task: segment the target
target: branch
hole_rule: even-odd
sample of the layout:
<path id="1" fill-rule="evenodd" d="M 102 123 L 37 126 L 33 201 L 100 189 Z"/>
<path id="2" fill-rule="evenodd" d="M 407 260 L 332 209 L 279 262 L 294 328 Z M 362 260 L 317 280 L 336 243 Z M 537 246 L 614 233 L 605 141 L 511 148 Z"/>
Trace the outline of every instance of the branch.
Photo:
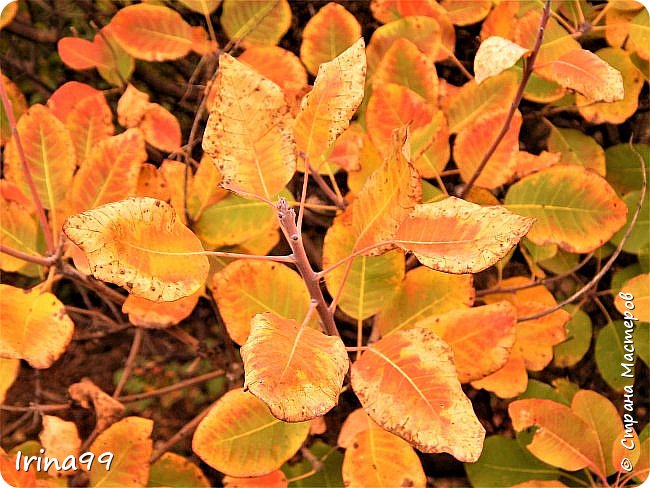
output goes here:
<path id="1" fill-rule="evenodd" d="M 132 371 L 141 346 L 144 333 L 144 329 L 136 327 L 130 351 L 124 367 L 123 372 L 112 396 L 114 398 L 118 398 L 125 386 Z"/>
<path id="2" fill-rule="evenodd" d="M 467 195 L 481 174 L 491 157 L 506 134 L 509 128 L 513 117 L 522 99 L 526 85 L 533 71 L 535 60 L 541 46 L 545 28 L 550 16 L 550 0 L 546 0 L 545 3 L 536 40 L 530 56 L 525 64 L 521 81 L 509 111 L 500 132 L 482 159 L 474 173 L 465 186 L 457 195 L 461 198 Z"/>
<path id="3" fill-rule="evenodd" d="M 173 385 L 142 393 L 122 396 L 116 399 L 121 403 L 129 403 L 164 395 L 190 386 L 210 380 L 217 377 L 223 376 L 226 372 L 223 370 L 218 370 L 201 375 L 181 381 Z"/>
<path id="4" fill-rule="evenodd" d="M 55 44 L 59 38 L 58 33 L 53 29 L 47 29 L 37 28 L 14 19 L 12 22 L 5 27 L 8 31 L 27 39 L 41 43 L 50 45 Z"/>
<path id="5" fill-rule="evenodd" d="M 344 211 L 347 206 L 347 202 L 343 199 L 338 196 L 327 184 L 318 171 L 310 168 L 309 172 L 312 177 L 321 189 L 331 200 L 337 207 Z M 305 172 L 305 177 L 307 176 Z"/>
<path id="6" fill-rule="evenodd" d="M 182 439 L 193 431 L 204 417 L 205 417 L 212 407 L 212 404 L 191 420 L 191 421 L 187 423 L 175 434 L 172 437 L 153 452 L 149 461 L 151 465 L 156 462 L 165 452 Z"/>
<path id="7" fill-rule="evenodd" d="M 56 254 L 48 257 L 44 257 L 39 255 L 33 255 L 29 254 L 7 247 L 0 243 L 0 252 L 4 253 L 22 260 L 28 262 L 36 264 L 41 266 L 48 267 L 54 265 L 60 256 Z"/>

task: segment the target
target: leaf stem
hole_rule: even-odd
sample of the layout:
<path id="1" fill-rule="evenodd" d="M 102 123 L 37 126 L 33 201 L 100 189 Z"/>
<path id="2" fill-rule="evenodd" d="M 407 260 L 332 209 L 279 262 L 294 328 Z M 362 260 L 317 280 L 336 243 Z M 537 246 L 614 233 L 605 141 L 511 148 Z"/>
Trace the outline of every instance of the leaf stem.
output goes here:
<path id="1" fill-rule="evenodd" d="M 311 176 L 321 189 L 330 199 L 337 207 L 343 210 L 347 207 L 347 202 L 333 191 L 318 172 L 319 171 L 309 168 L 308 169 L 306 165 L 305 169 L 309 171 Z"/>
<path id="2" fill-rule="evenodd" d="M 28 254 L 0 244 L 0 252 L 7 254 L 22 260 L 42 266 L 47 267 L 54 265 L 60 256 L 56 255 L 56 254 L 48 257 L 44 257 L 39 255 L 34 255 Z"/>
<path id="3" fill-rule="evenodd" d="M 26 157 L 19 133 L 18 132 L 15 118 L 12 106 L 9 100 L 3 83 L 0 80 L 0 98 L 5 108 L 8 121 L 21 164 L 24 176 L 29 187 L 34 204 L 41 228 L 43 232 L 48 252 L 51 255 L 55 253 L 55 246 L 51 229 L 42 203 L 33 179 L 31 172 L 27 163 Z"/>
<path id="4" fill-rule="evenodd" d="M 285 238 L 292 250 L 295 264 L 303 279 L 312 299 L 316 301 L 316 309 L 321 320 L 324 331 L 329 335 L 338 336 L 339 334 L 333 318 L 333 315 L 324 299 L 320 286 L 320 277 L 313 269 L 306 254 L 301 235 L 296 226 L 296 215 L 294 209 L 290 208 L 285 198 L 281 198 L 276 206 L 279 223 Z"/>
<path id="5" fill-rule="evenodd" d="M 535 43 L 530 56 L 525 64 L 521 81 L 503 125 L 498 135 L 483 157 L 478 166 L 466 185 L 461 190 L 458 194 L 460 199 L 467 195 L 485 168 L 489 160 L 508 131 L 513 117 L 523 97 L 525 88 L 535 66 L 535 60 L 540 49 L 544 34 L 544 30 L 549 19 L 550 15 L 550 0 L 546 0 L 540 22 L 539 29 Z"/>

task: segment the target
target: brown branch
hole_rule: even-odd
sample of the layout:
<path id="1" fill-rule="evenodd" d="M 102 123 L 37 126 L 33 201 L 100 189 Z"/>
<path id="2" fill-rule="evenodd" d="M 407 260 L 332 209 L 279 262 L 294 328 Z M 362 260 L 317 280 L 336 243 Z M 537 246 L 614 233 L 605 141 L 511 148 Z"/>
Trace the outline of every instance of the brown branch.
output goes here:
<path id="1" fill-rule="evenodd" d="M 154 463 L 168 450 L 174 445 L 192 432 L 208 413 L 212 407 L 212 405 L 210 405 L 190 421 L 184 425 L 181 429 L 168 440 L 153 452 L 149 460 L 150 464 Z"/>
<path id="2" fill-rule="evenodd" d="M 277 213 L 282 231 L 288 243 L 292 250 L 296 265 L 303 279 L 312 299 L 316 301 L 316 307 L 324 329 L 328 335 L 338 336 L 339 334 L 333 318 L 333 315 L 324 299 L 320 286 L 320 277 L 314 271 L 309 261 L 302 241 L 302 237 L 298 231 L 296 224 L 296 215 L 294 210 L 290 208 L 285 198 L 281 198 L 277 205 Z"/>
<path id="3" fill-rule="evenodd" d="M 116 399 L 121 403 L 129 403 L 164 395 L 196 384 L 204 382 L 217 377 L 223 376 L 226 372 L 223 370 L 217 370 L 212 372 L 208 373 L 184 380 L 169 386 L 154 390 L 142 393 L 122 396 Z"/>
<path id="4" fill-rule="evenodd" d="M 126 384 L 135 364 L 135 361 L 140 350 L 144 334 L 144 329 L 136 327 L 130 351 L 124 366 L 122 374 L 112 396 L 114 398 L 119 397 Z"/>
<path id="5" fill-rule="evenodd" d="M 102 282 L 86 276 L 78 271 L 70 265 L 64 265 L 63 272 L 65 276 L 75 280 L 88 288 L 92 289 L 102 296 L 116 303 L 123 304 L 127 297 L 110 288 Z"/>
<path id="6" fill-rule="evenodd" d="M 528 81 L 533 71 L 535 60 L 541 46 L 545 28 L 550 16 L 550 0 L 546 0 L 543 11 L 536 40 L 530 56 L 525 63 L 521 81 L 504 123 L 498 135 L 483 157 L 478 166 L 466 185 L 461 190 L 457 195 L 461 198 L 467 195 L 481 174 L 491 157 L 506 134 L 509 128 L 513 117 L 523 97 L 524 91 Z"/>
<path id="7" fill-rule="evenodd" d="M 329 186 L 318 172 L 317 170 L 311 169 L 309 171 L 313 179 L 317 184 L 320 188 L 337 207 L 344 211 L 347 206 L 347 202 L 343 199 L 338 196 Z"/>
<path id="8" fill-rule="evenodd" d="M 27 262 L 33 263 L 41 266 L 48 267 L 54 265 L 60 256 L 56 255 L 53 255 L 49 257 L 45 257 L 38 255 L 34 255 L 28 254 L 0 244 L 0 252 L 7 254 Z"/>
<path id="9" fill-rule="evenodd" d="M 9 100 L 3 83 L 0 81 L 0 98 L 4 106 L 8 121 L 21 164 L 24 176 L 29 187 L 41 228 L 43 232 L 49 255 L 55 254 L 55 248 L 52 231 L 48 222 L 47 217 L 28 165 L 22 144 L 20 136 L 17 129 L 13 108 Z"/>
<path id="10" fill-rule="evenodd" d="M 22 22 L 16 19 L 15 19 L 4 28 L 8 31 L 27 39 L 30 40 L 45 44 L 56 44 L 59 37 L 59 34 L 53 29 L 49 29 L 37 28 Z"/>
<path id="11" fill-rule="evenodd" d="M 31 404 L 28 406 L 14 406 L 10 405 L 0 404 L 0 410 L 15 412 L 37 411 L 42 412 L 51 412 L 67 410 L 73 406 L 70 404 Z"/>

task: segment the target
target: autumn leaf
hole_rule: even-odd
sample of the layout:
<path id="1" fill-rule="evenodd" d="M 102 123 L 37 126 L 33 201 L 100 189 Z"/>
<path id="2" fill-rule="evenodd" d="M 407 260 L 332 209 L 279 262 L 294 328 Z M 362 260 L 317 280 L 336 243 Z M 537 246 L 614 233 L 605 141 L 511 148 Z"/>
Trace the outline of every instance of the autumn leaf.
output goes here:
<path id="1" fill-rule="evenodd" d="M 295 422 L 309 420 L 325 414 L 337 404 L 344 377 L 349 367 L 348 356 L 344 345 L 339 337 L 329 336 L 300 324 L 294 320 L 281 318 L 269 312 L 254 316 L 251 322 L 251 332 L 241 351 L 245 372 L 245 385 L 256 396 L 265 402 L 275 417 L 288 422 Z"/>
<path id="2" fill-rule="evenodd" d="M 164 202 L 145 197 L 129 199 L 109 204 L 69 217 L 64 226 L 65 234 L 86 253 L 93 275 L 97 278 L 123 286 L 136 296 L 155 301 L 172 301 L 192 294 L 202 287 L 206 281 L 209 267 L 207 258 L 201 254 L 203 249 L 197 237 L 186 227 L 178 221 L 172 208 Z"/>
<path id="3" fill-rule="evenodd" d="M 65 117 L 64 122 L 69 131 L 75 149 L 77 165 L 82 166 L 97 144 L 101 141 L 113 135 L 114 129 L 111 110 L 104 96 L 100 91 L 94 94 L 79 98 L 79 94 L 74 95 L 77 99 Z"/>
<path id="4" fill-rule="evenodd" d="M 192 313 L 200 297 L 204 292 L 200 289 L 192 295 L 170 302 L 155 302 L 133 295 L 128 296 L 122 306 L 122 312 L 128 315 L 130 323 L 137 326 L 147 328 L 163 328 L 178 324 Z"/>
<path id="5" fill-rule="evenodd" d="M 463 26 L 474 24 L 479 22 L 485 18 L 489 12 L 492 6 L 491 2 L 488 0 L 442 0 L 441 5 L 448 11 L 450 19 L 454 25 Z"/>
<path id="6" fill-rule="evenodd" d="M 210 482 L 198 466 L 186 458 L 177 454 L 170 452 L 165 452 L 155 463 L 151 464 L 147 487 L 161 487 L 180 488 L 184 487 L 201 488 L 210 488 Z"/>
<path id="7" fill-rule="evenodd" d="M 19 251 L 34 256 L 38 256 L 38 224 L 32 213 L 19 203 L 2 198 L 0 201 L 0 243 L 16 251 Z M 5 271 L 10 272 L 20 272 L 30 264 L 26 261 L 15 257 L 5 253 L 0 253 L 0 268 Z"/>
<path id="8" fill-rule="evenodd" d="M 247 340 L 250 332 L 251 322 L 254 316 L 268 311 L 280 317 L 302 321 L 309 308 L 310 296 L 299 274 L 283 264 L 264 261 L 238 260 L 229 264 L 213 276 L 209 287 L 215 299 L 229 335 L 238 344 L 243 345 Z M 269 283 L 275 284 L 269 288 Z"/>
<path id="9" fill-rule="evenodd" d="M 474 59 L 474 71 L 476 83 L 480 84 L 486 79 L 490 77 L 495 76 L 511 67 L 523 56 L 530 51 L 509 40 L 499 36 L 490 36 L 481 43 Z"/>
<path id="10" fill-rule="evenodd" d="M 180 148 L 182 135 L 180 125 L 177 118 L 169 111 L 159 104 L 155 103 L 149 103 L 138 126 L 143 132 L 146 141 L 156 148 L 169 153 L 176 151 Z"/>
<path id="11" fill-rule="evenodd" d="M 261 476 L 276 470 L 298 450 L 308 435 L 309 429 L 309 422 L 286 423 L 272 416 L 265 404 L 250 393 L 235 388 L 222 396 L 215 404 L 197 426 L 192 442 L 192 449 L 204 462 L 227 475 L 236 477 Z"/>
<path id="12" fill-rule="evenodd" d="M 573 166 L 552 166 L 524 178 L 510 187 L 505 199 L 505 206 L 511 211 L 523 216 L 535 218 L 537 220 L 526 237 L 538 245 L 553 243 L 568 251 L 576 253 L 585 253 L 593 251 L 607 241 L 624 225 L 627 209 L 624 203 L 602 177 L 582 167 Z"/>
<path id="13" fill-rule="evenodd" d="M 438 202 L 417 205 L 413 211 L 401 224 L 393 241 L 399 247 L 414 254 L 426 266 L 441 271 L 461 274 L 479 272 L 493 265 L 507 253 L 528 231 L 534 222 L 529 218 L 520 218 L 502 207 L 483 207 L 452 197 Z"/>
<path id="14" fill-rule="evenodd" d="M 316 75 L 321 64 L 329 62 L 356 42 L 361 36 L 361 26 L 354 16 L 341 5 L 334 2 L 330 2 L 321 8 L 307 23 L 303 29 L 300 50 L 300 58 L 312 75 Z"/>
<path id="15" fill-rule="evenodd" d="M 39 438 L 45 450 L 45 455 L 51 458 L 56 458 L 61 462 L 68 456 L 78 457 L 81 444 L 81 440 L 74 422 L 64 420 L 58 417 L 49 415 L 43 415 L 42 419 L 43 427 L 39 434 Z M 47 472 L 54 477 L 59 474 L 53 465 Z M 65 476 L 73 475 L 75 471 L 64 471 L 61 473 Z"/>
<path id="16" fill-rule="evenodd" d="M 220 68 L 217 80 L 217 97 L 212 108 L 203 140 L 203 148 L 214 160 L 223 176 L 222 186 L 235 192 L 239 191 L 264 197 L 268 200 L 273 199 L 293 176 L 296 166 L 293 140 L 291 134 L 291 120 L 282 90 L 275 84 L 244 64 L 223 53 L 220 58 Z"/>
<path id="17" fill-rule="evenodd" d="M 644 274 L 640 274 L 626 281 L 621 288 L 621 293 L 631 295 L 633 298 L 628 300 L 621 297 L 621 294 L 616 295 L 614 301 L 617 310 L 623 315 L 630 314 L 637 318 L 640 322 L 650 322 L 650 272 Z"/>
<path id="18" fill-rule="evenodd" d="M 275 83 L 284 91 L 287 98 L 295 97 L 307 84 L 307 73 L 303 65 L 298 57 L 290 51 L 284 49 L 277 46 L 250 46 L 236 59 L 249 65 L 262 75 Z M 213 84 L 213 90 L 217 88 Z"/>
<path id="19" fill-rule="evenodd" d="M 137 127 L 141 121 L 150 103 L 148 94 L 139 90 L 131 84 L 128 84 L 117 102 L 117 116 L 119 124 L 126 128 Z"/>
<path id="20" fill-rule="evenodd" d="M 225 476 L 222 481 L 225 488 L 256 488 L 260 487 L 271 488 L 286 488 L 288 484 L 286 476 L 281 470 L 276 470 L 266 475 L 242 478 L 240 477 Z"/>
<path id="21" fill-rule="evenodd" d="M 0 402 L 4 402 L 6 397 L 7 392 L 17 378 L 20 371 L 20 367 L 21 363 L 19 359 L 15 358 L 6 358 L 0 357 Z"/>
<path id="22" fill-rule="evenodd" d="M 326 151 L 349 125 L 351 116 L 355 113 L 363 98 L 366 68 L 366 58 L 363 38 L 361 38 L 329 62 L 320 65 L 312 90 L 303 98 L 300 111 L 297 115 L 293 129 L 297 150 L 304 153 L 313 169 L 318 169 L 322 158 Z"/>
<path id="23" fill-rule="evenodd" d="M 220 22 L 226 34 L 230 40 L 237 41 L 246 48 L 252 45 L 276 45 L 290 27 L 292 14 L 290 6 L 287 0 L 250 0 L 243 2 L 236 0 L 223 0 Z"/>
<path id="24" fill-rule="evenodd" d="M 73 323 L 66 313 L 64 306 L 54 294 L 36 289 L 25 290 L 4 284 L 0 284 L 0 303 L 2 311 L 2 335 L 0 335 L 0 355 L 5 358 L 13 358 L 24 359 L 34 368 L 48 368 L 62 355 L 72 338 L 74 327 Z"/>
<path id="25" fill-rule="evenodd" d="M 547 144 L 549 152 L 560 154 L 560 164 L 576 164 L 592 170 L 602 176 L 605 176 L 606 171 L 604 150 L 593 138 L 576 129 L 566 128 L 558 128 L 549 122 L 546 124 L 550 129 Z"/>
<path id="26" fill-rule="evenodd" d="M 2 73 L 0 73 L 0 80 L 6 92 L 10 104 L 11 104 L 15 119 L 18 120 L 23 113 L 27 111 L 27 102 L 24 96 L 16 84 L 15 84 Z M 4 104 L 0 104 L 0 146 L 3 146 L 11 138 L 11 129 L 8 120 Z"/>
<path id="27" fill-rule="evenodd" d="M 457 378 L 451 348 L 430 330 L 419 328 L 394 333 L 371 345 L 352 366 L 351 373 L 352 386 L 366 412 L 383 428 L 402 437 L 423 452 L 448 452 L 461 461 L 474 461 L 480 456 L 485 432 L 472 410 L 471 402 L 463 393 Z"/>
<path id="28" fill-rule="evenodd" d="M 623 80 L 620 72 L 612 67 L 592 52 L 582 49 L 576 49 L 567 53 L 550 63 L 551 72 L 546 74 L 547 77 L 565 87 L 576 91 L 584 95 L 589 101 L 594 102 L 600 101 L 611 102 L 623 99 Z"/>

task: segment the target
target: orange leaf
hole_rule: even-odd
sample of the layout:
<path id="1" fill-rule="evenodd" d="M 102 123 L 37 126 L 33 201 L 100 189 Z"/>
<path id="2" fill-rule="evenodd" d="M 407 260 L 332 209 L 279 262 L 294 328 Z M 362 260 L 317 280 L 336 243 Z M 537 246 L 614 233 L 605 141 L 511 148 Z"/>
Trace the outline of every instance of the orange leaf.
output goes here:
<path id="1" fill-rule="evenodd" d="M 512 402 L 508 408 L 515 430 L 519 431 L 534 426 L 538 427 L 531 443 L 526 446 L 535 456 L 547 463 L 570 471 L 574 471 L 588 467 L 598 473 L 595 463 L 598 456 L 598 438 L 594 429 L 566 406 L 551 400 L 543 399 L 525 399 Z"/>
<path id="2" fill-rule="evenodd" d="M 474 70 L 476 83 L 480 84 L 487 78 L 494 76 L 511 67 L 523 56 L 528 52 L 528 50 L 509 40 L 498 36 L 491 36 L 483 41 L 479 47 L 474 60 Z"/>
<path id="3" fill-rule="evenodd" d="M 251 331 L 246 343 L 240 348 L 245 371 L 245 384 L 250 391 L 268 405 L 271 412 L 276 418 L 290 422 L 309 420 L 325 414 L 337 404 L 343 381 L 349 367 L 348 356 L 344 345 L 339 337 L 325 335 L 321 332 L 301 325 L 294 320 L 282 318 L 269 312 L 255 316 L 251 322 Z"/>
<path id="4" fill-rule="evenodd" d="M 521 218 L 502 207 L 483 207 L 453 197 L 437 202 L 417 205 L 407 219 L 402 222 L 393 241 L 404 250 L 413 252 L 424 265 L 440 271 L 462 274 L 479 272 L 493 265 L 504 256 L 528 231 L 533 223 L 533 219 Z"/>
<path id="5" fill-rule="evenodd" d="M 99 64 L 103 64 L 104 54 L 100 45 L 85 39 L 73 37 L 63 37 L 58 41 L 57 46 L 59 55 L 64 64 L 75 70 L 85 70 L 94 68 Z"/>
<path id="6" fill-rule="evenodd" d="M 397 292 L 382 311 L 375 317 L 375 325 L 384 337 L 398 330 L 412 328 L 420 320 L 432 315 L 441 314 L 453 310 L 457 312 L 463 307 L 472 305 L 475 293 L 472 283 L 472 275 L 454 275 L 435 271 L 423 266 L 408 271 Z"/>
<path id="7" fill-rule="evenodd" d="M 288 98 L 296 95 L 307 83 L 307 73 L 299 58 L 291 52 L 276 46 L 251 46 L 242 53 L 237 59 L 249 65 L 262 75 L 275 83 L 282 88 Z"/>
<path id="8" fill-rule="evenodd" d="M 512 40 L 516 21 L 516 15 L 520 6 L 518 2 L 500 2 L 494 6 L 484 21 L 481 26 L 480 39 L 484 40 L 491 36 L 498 36 Z"/>
<path id="9" fill-rule="evenodd" d="M 19 359 L 15 358 L 0 358 L 0 402 L 4 402 L 7 392 L 11 387 L 18 376 L 20 371 L 20 367 L 21 363 Z"/>
<path id="10" fill-rule="evenodd" d="M 69 217 L 64 226 L 65 234 L 86 253 L 93 275 L 97 278 L 123 286 L 135 295 L 155 301 L 172 301 L 192 294 L 203 286 L 207 278 L 209 267 L 208 259 L 202 255 L 203 248 L 199 240 L 190 230 L 177 220 L 174 210 L 166 203 L 149 198 L 131 198 L 118 202 L 110 203 L 89 211 Z"/>
<path id="11" fill-rule="evenodd" d="M 170 195 L 166 179 L 162 172 L 157 167 L 150 163 L 144 163 L 141 167 L 139 176 L 137 189 L 135 195 L 141 197 L 149 197 L 164 201 L 169 201 Z"/>
<path id="12" fill-rule="evenodd" d="M 534 155 L 525 151 L 519 151 L 516 155 L 516 160 L 517 164 L 516 169 L 516 177 L 519 178 L 557 164 L 559 163 L 562 156 L 559 153 L 543 151 L 538 155 Z"/>
<path id="13" fill-rule="evenodd" d="M 150 103 L 147 107 L 139 124 L 140 129 L 143 131 L 145 139 L 148 143 L 160 150 L 168 152 L 175 152 L 181 145 L 181 130 L 180 125 L 176 117 L 166 109 L 157 103 Z"/>
<path id="14" fill-rule="evenodd" d="M 130 128 L 138 126 L 150 104 L 149 99 L 149 95 L 139 90 L 131 84 L 128 84 L 117 103 L 117 114 L 119 124 L 126 128 Z"/>
<path id="15" fill-rule="evenodd" d="M 471 383 L 472 387 L 478 389 L 482 388 L 495 393 L 499 398 L 512 398 L 525 392 L 528 384 L 528 376 L 524 360 L 520 353 L 516 350 L 512 350 L 509 357 L 504 366 L 499 369 L 495 372 L 481 379 Z"/>
<path id="16" fill-rule="evenodd" d="M 196 464 L 185 457 L 171 452 L 165 452 L 157 461 L 151 465 L 147 486 L 151 487 L 158 486 L 202 488 L 210 488 L 211 484 L 200 468 Z"/>
<path id="17" fill-rule="evenodd" d="M 228 189 L 258 195 L 270 200 L 278 194 L 294 174 L 296 166 L 293 140 L 291 136 L 291 118 L 281 89 L 275 84 L 244 64 L 226 54 L 221 54 L 216 97 L 203 139 L 203 148 L 214 160 L 223 175 L 222 186 Z"/>
<path id="18" fill-rule="evenodd" d="M 43 427 L 39 434 L 39 438 L 45 450 L 45 456 L 52 458 L 56 458 L 62 462 L 66 457 L 71 455 L 77 457 L 81 446 L 81 440 L 74 422 L 67 421 L 55 416 L 43 415 L 42 420 Z M 58 472 L 53 465 L 47 472 L 52 476 L 58 476 Z M 76 473 L 73 471 L 64 471 L 60 473 L 64 476 L 69 476 Z"/>
<path id="19" fill-rule="evenodd" d="M 346 487 L 384 486 L 391 486 L 426 487 L 426 477 L 420 460 L 411 446 L 401 438 L 373 425 L 355 436 L 352 443 L 345 453 L 342 469 L 343 480 Z"/>
<path id="20" fill-rule="evenodd" d="M 122 309 L 123 313 L 128 314 L 129 322 L 137 326 L 147 328 L 163 328 L 175 325 L 190 316 L 204 290 L 200 289 L 192 295 L 170 302 L 155 302 L 133 295 L 129 295 L 123 304 Z"/>
<path id="21" fill-rule="evenodd" d="M 169 202 L 175 211 L 177 216 L 184 225 L 187 225 L 187 219 L 185 213 L 184 182 L 186 167 L 184 163 L 180 161 L 165 159 L 159 167 L 159 171 L 163 176 L 166 182 L 166 185 L 169 191 Z M 188 185 L 193 184 L 193 176 L 188 173 Z"/>
<path id="22" fill-rule="evenodd" d="M 485 431 L 473 412 L 471 402 L 464 394 L 457 379 L 451 348 L 441 339 L 428 329 L 418 328 L 394 333 L 372 344 L 352 366 L 351 383 L 365 410 L 381 427 L 405 439 L 421 451 L 431 453 L 448 452 L 461 461 L 470 462 L 477 460 L 481 452 Z"/>
<path id="23" fill-rule="evenodd" d="M 398 38 L 385 53 L 372 77 L 373 89 L 376 90 L 378 86 L 394 83 L 409 88 L 432 104 L 436 104 L 438 95 L 438 78 L 433 61 L 421 52 L 414 43 L 405 38 Z"/>
<path id="24" fill-rule="evenodd" d="M 87 160 L 83 161 L 79 170 L 76 174 L 71 188 L 66 199 L 70 214 L 92 209 L 104 204 L 121 200 L 135 193 L 141 166 L 147 158 L 144 140 L 140 131 L 136 129 L 129 129 L 121 134 L 101 140 L 93 147 Z"/>
<path id="25" fill-rule="evenodd" d="M 340 54 L 357 41 L 361 36 L 361 26 L 354 16 L 341 5 L 331 2 L 321 8 L 307 23 L 303 28 L 300 52 L 300 57 L 310 73 L 316 75 L 320 65 L 330 61 Z"/>
<path id="26" fill-rule="evenodd" d="M 285 488 L 288 486 L 288 482 L 284 473 L 280 470 L 275 470 L 268 474 L 262 476 L 243 478 L 239 478 L 230 476 L 226 476 L 222 479 L 225 488 Z"/>
<path id="27" fill-rule="evenodd" d="M 283 463 L 294 455 L 307 437 L 309 430 L 309 422 L 286 423 L 273 417 L 265 404 L 250 393 L 237 389 L 229 391 L 218 400 L 197 427 L 192 440 L 192 449 L 202 460 L 212 467 L 230 476 L 240 477 L 265 475 L 280 468 Z"/>
<path id="28" fill-rule="evenodd" d="M 341 133 L 349 126 L 350 119 L 362 101 L 364 94 L 366 63 L 363 37 L 331 61 L 320 65 L 312 91 L 303 98 L 300 111 L 295 120 L 294 135 L 298 151 L 304 152 L 312 168 L 318 169 L 322 158 L 327 150 Z"/>
<path id="29" fill-rule="evenodd" d="M 7 358 L 15 358 L 24 359 L 34 368 L 47 368 L 63 354 L 73 335 L 74 325 L 66 313 L 64 306 L 55 295 L 48 292 L 42 292 L 36 289 L 24 290 L 0 283 L 0 307 L 2 311 L 2 335 L 0 335 L 0 356 Z"/>
<path id="30" fill-rule="evenodd" d="M 154 421 L 144 418 L 134 416 L 125 418 L 114 424 L 99 435 L 88 449 L 95 455 L 95 460 L 88 474 L 91 486 L 145 486 L 149 477 L 149 459 L 151 455 L 153 444 L 151 436 Z M 98 457 L 107 452 L 113 453 L 110 471 L 105 464 L 98 463 Z"/>
<path id="31" fill-rule="evenodd" d="M 219 187 L 222 178 L 221 174 L 210 156 L 204 153 L 199 164 L 197 171 L 191 179 L 187 199 L 187 206 L 191 216 L 194 221 L 198 220 L 204 210 L 214 204 L 228 196 L 229 192 Z"/>
<path id="32" fill-rule="evenodd" d="M 493 304 L 474 308 L 458 309 L 450 311 L 444 314 L 426 318 L 415 323 L 415 327 L 423 327 L 430 328 L 450 345 L 454 353 L 454 360 L 460 382 L 466 383 L 480 379 L 493 373 L 505 365 L 510 355 L 515 339 L 516 310 L 507 300 Z"/>
<path id="33" fill-rule="evenodd" d="M 247 47 L 254 45 L 276 45 L 291 26 L 292 15 L 290 6 L 287 0 L 248 0 L 243 2 L 239 0 L 224 0 L 220 22 L 228 38 L 234 41 L 238 41 L 242 46 Z"/>
<path id="34" fill-rule="evenodd" d="M 492 6 L 492 2 L 488 0 L 442 0 L 441 4 L 449 13 L 450 18 L 453 24 L 459 26 L 465 26 L 475 24 L 484 19 L 488 14 Z"/>
<path id="35" fill-rule="evenodd" d="M 612 67 L 592 52 L 582 49 L 577 49 L 567 53 L 550 63 L 552 75 L 547 73 L 547 77 L 563 86 L 574 90 L 582 94 L 591 102 L 603 101 L 611 102 L 623 99 L 624 94 L 623 79 L 621 73 Z"/>
<path id="36" fill-rule="evenodd" d="M 77 102 L 72 105 L 64 120 L 65 125 L 68 129 L 75 148 L 77 165 L 82 166 L 90 155 L 97 144 L 102 140 L 113 135 L 114 129 L 111 110 L 102 92 L 98 92 L 94 94 L 82 97 L 76 93 Z"/>
<path id="37" fill-rule="evenodd" d="M 309 294 L 300 276 L 290 268 L 279 263 L 249 260 L 238 260 L 229 264 L 222 270 L 214 275 L 209 288 L 215 299 L 229 335 L 238 344 L 243 344 L 247 341 L 250 331 L 251 321 L 255 315 L 269 311 L 280 317 L 302 321 L 308 311 L 310 302 Z M 269 283 L 274 283 L 273 287 L 269 287 Z"/>
<path id="38" fill-rule="evenodd" d="M 504 112 L 486 114 L 460 130 L 454 142 L 454 158 L 464 181 L 468 181 L 475 172 L 487 151 L 496 140 L 508 114 Z M 516 156 L 519 149 L 519 134 L 522 122 L 520 111 L 516 110 L 505 135 L 490 158 L 476 181 L 476 185 L 485 188 L 493 189 L 503 185 L 509 181 L 515 173 L 517 162 Z"/>
<path id="39" fill-rule="evenodd" d="M 338 446 L 345 449 L 349 448 L 358 434 L 376 425 L 368 416 L 362 407 L 350 412 L 341 427 L 337 441 Z"/>
<path id="40" fill-rule="evenodd" d="M 191 26 L 185 22 L 179 13 L 167 7 L 143 3 L 120 8 L 107 27 L 115 40 L 126 52 L 135 58 L 150 61 L 161 61 L 178 59 L 186 55 L 192 47 L 194 40 Z"/>

